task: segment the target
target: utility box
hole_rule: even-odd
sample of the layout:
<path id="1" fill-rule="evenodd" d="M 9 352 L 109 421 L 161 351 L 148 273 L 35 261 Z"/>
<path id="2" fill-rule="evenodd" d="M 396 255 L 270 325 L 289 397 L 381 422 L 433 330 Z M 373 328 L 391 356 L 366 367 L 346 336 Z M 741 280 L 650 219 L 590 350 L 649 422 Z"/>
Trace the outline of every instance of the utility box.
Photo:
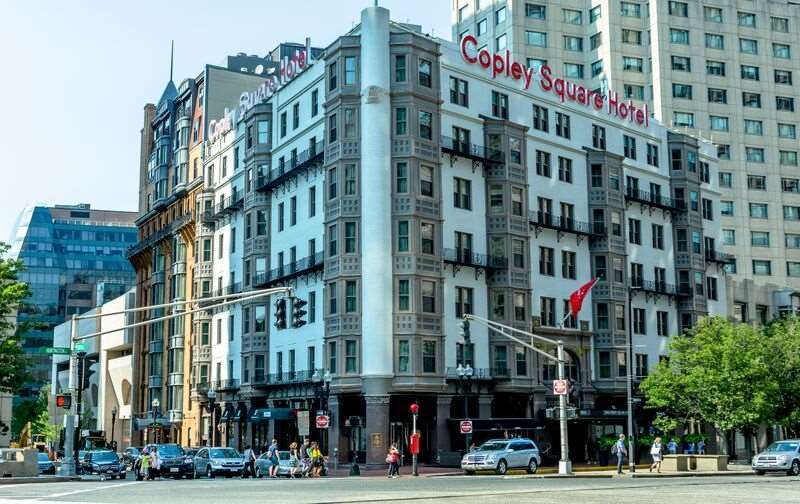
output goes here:
<path id="1" fill-rule="evenodd" d="M 0 448 L 9 448 L 12 434 L 11 429 L 13 402 L 13 395 L 2 393 L 4 394 L 0 394 Z"/>

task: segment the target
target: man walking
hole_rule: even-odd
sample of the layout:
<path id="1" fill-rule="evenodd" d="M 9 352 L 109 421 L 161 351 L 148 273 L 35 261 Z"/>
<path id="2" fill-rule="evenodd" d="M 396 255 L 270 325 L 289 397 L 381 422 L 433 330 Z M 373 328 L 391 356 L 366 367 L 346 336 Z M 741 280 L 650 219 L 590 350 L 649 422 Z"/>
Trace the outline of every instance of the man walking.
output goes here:
<path id="1" fill-rule="evenodd" d="M 615 454 L 617 458 L 617 474 L 623 474 L 622 466 L 623 468 L 624 457 L 628 455 L 625 442 L 625 434 L 620 434 L 618 439 L 612 447 L 612 454 Z"/>
<path id="2" fill-rule="evenodd" d="M 255 473 L 254 465 L 256 458 L 255 453 L 252 449 L 248 444 L 244 452 L 245 466 L 245 470 L 243 473 L 243 478 L 254 477 Z"/>

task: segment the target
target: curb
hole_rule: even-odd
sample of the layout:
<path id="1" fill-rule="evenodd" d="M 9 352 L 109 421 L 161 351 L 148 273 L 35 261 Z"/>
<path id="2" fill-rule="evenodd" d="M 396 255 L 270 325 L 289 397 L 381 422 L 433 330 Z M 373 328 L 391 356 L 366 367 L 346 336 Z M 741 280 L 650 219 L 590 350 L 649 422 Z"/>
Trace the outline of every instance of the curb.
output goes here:
<path id="1" fill-rule="evenodd" d="M 0 486 L 5 485 L 36 483 L 54 483 L 76 481 L 81 481 L 81 478 L 77 476 L 57 476 L 53 477 L 32 477 L 10 478 L 0 478 Z"/>

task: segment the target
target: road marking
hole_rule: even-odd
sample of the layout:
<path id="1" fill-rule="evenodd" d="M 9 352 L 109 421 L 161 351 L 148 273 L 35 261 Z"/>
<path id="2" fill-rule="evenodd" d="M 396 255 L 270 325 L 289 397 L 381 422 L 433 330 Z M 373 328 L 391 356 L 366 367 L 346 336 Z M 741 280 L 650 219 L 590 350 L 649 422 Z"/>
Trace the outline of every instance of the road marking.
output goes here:
<path id="1" fill-rule="evenodd" d="M 142 482 L 134 481 L 132 482 L 121 483 L 115 484 L 95 487 L 91 488 L 58 493 L 54 494 L 47 495 L 40 498 L 39 500 L 56 498 L 61 497 L 78 494 L 110 489 L 117 488 L 125 486 L 134 485 L 141 483 Z"/>

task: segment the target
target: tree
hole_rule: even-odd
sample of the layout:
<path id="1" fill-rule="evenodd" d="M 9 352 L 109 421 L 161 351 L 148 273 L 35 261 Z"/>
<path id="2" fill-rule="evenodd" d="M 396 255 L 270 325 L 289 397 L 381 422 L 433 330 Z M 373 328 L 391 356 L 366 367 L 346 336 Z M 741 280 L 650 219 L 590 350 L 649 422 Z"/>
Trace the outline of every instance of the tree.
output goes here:
<path id="1" fill-rule="evenodd" d="M 764 329 L 764 334 L 769 350 L 768 354 L 770 368 L 775 379 L 777 390 L 777 395 L 772 424 L 777 424 L 788 430 L 794 435 L 800 435 L 800 318 L 793 316 L 775 320 Z"/>
<path id="2" fill-rule="evenodd" d="M 734 430 L 752 432 L 774 416 L 774 407 L 779 391 L 770 369 L 770 349 L 759 330 L 748 324 L 733 324 L 719 317 L 704 318 L 692 329 L 674 339 L 670 346 L 669 359 L 659 364 L 653 373 L 642 382 L 641 389 L 645 393 L 647 407 L 658 410 L 661 424 L 675 426 L 685 423 L 690 419 L 707 421 L 722 433 Z"/>
<path id="3" fill-rule="evenodd" d="M 0 392 L 15 393 L 24 383 L 28 377 L 27 369 L 29 362 L 23 351 L 19 337 L 25 328 L 16 326 L 16 313 L 22 301 L 31 294 L 28 285 L 18 280 L 18 275 L 23 268 L 22 261 L 7 258 L 6 254 L 9 248 L 7 244 L 0 242 Z"/>

